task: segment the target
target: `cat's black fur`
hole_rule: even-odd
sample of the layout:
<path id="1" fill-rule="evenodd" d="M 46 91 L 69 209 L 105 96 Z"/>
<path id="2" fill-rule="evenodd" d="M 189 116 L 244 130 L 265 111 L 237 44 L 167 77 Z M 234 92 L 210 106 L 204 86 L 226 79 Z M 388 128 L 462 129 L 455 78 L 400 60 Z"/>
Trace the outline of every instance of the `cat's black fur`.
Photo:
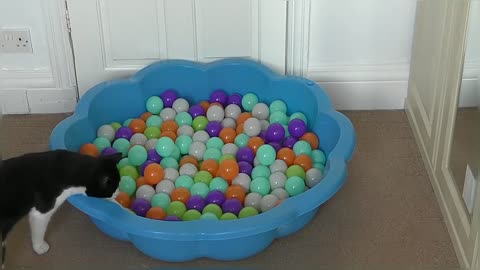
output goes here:
<path id="1" fill-rule="evenodd" d="M 5 241 L 9 232 L 17 222 L 34 208 L 42 213 L 46 213 L 54 207 L 57 197 L 65 190 L 72 187 L 85 187 L 87 196 L 106 198 L 111 197 L 118 187 L 120 178 L 116 165 L 121 158 L 121 154 L 96 158 L 65 150 L 56 150 L 45 152 L 28 154 L 6 160 L 0 161 L 0 227 L 2 239 L 2 264 L 5 256 Z"/>

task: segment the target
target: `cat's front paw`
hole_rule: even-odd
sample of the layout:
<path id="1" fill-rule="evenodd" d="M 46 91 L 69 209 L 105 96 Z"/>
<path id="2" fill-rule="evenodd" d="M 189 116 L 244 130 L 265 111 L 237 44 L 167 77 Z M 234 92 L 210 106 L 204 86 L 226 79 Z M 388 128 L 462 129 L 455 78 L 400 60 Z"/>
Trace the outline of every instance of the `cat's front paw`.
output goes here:
<path id="1" fill-rule="evenodd" d="M 44 242 L 38 245 L 34 245 L 33 248 L 35 252 L 39 255 L 41 255 L 45 253 L 49 250 L 50 247 L 49 244 L 44 241 Z"/>

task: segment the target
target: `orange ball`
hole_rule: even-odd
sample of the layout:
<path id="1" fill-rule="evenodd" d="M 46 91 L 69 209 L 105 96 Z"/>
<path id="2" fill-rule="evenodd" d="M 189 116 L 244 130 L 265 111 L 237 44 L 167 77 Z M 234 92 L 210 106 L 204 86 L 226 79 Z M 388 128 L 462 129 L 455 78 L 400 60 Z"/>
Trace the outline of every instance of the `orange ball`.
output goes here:
<path id="1" fill-rule="evenodd" d="M 235 139 L 235 138 L 237 135 L 235 129 L 231 128 L 224 128 L 220 131 L 219 136 L 225 144 L 230 143 L 234 143 Z"/>
<path id="2" fill-rule="evenodd" d="M 212 175 L 216 175 L 219 168 L 219 165 L 217 161 L 213 159 L 208 159 L 206 160 L 205 160 L 201 163 L 200 170 L 207 171 Z"/>
<path id="3" fill-rule="evenodd" d="M 153 207 L 149 209 L 146 214 L 146 217 L 151 219 L 162 220 L 167 216 L 166 212 L 160 207 Z"/>
<path id="4" fill-rule="evenodd" d="M 252 117 L 251 113 L 247 112 L 244 112 L 240 114 L 237 119 L 237 125 L 241 124 L 245 124 L 244 123 L 248 118 Z"/>
<path id="5" fill-rule="evenodd" d="M 239 134 L 243 133 L 244 129 L 244 124 L 242 123 L 243 124 L 238 124 L 236 128 L 236 133 Z"/>
<path id="6" fill-rule="evenodd" d="M 234 178 L 238 176 L 239 172 L 239 167 L 237 162 L 233 160 L 229 159 L 225 159 L 227 160 L 222 161 L 217 172 L 217 176 L 224 178 L 230 185 Z"/>
<path id="7" fill-rule="evenodd" d="M 127 192 L 120 191 L 116 197 L 115 200 L 121 205 L 126 208 L 129 208 L 131 203 L 131 199 Z"/>
<path id="8" fill-rule="evenodd" d="M 248 140 L 247 145 L 256 155 L 258 148 L 265 144 L 264 140 L 261 138 L 257 136 L 258 137 L 253 137 Z"/>
<path id="9" fill-rule="evenodd" d="M 282 204 L 285 199 L 280 199 L 282 200 L 278 200 L 275 204 L 275 206 L 277 206 L 281 204 L 281 202 Z"/>
<path id="10" fill-rule="evenodd" d="M 312 168 L 313 167 L 313 163 L 311 157 L 305 154 L 300 154 L 302 155 L 298 155 L 294 160 L 294 164 L 297 165 L 301 166 L 304 170 L 305 172 Z"/>
<path id="11" fill-rule="evenodd" d="M 152 117 L 152 113 L 148 112 L 144 112 L 140 117 L 145 123 L 151 115 Z"/>
<path id="12" fill-rule="evenodd" d="M 319 145 L 319 139 L 317 135 L 312 132 L 308 132 L 304 134 L 300 139 L 308 142 L 312 148 L 313 149 L 318 149 Z"/>
<path id="13" fill-rule="evenodd" d="M 277 153 L 277 159 L 284 160 L 287 165 L 288 166 L 289 166 L 293 165 L 295 158 L 295 154 L 293 150 L 289 148 L 281 148 Z"/>
<path id="14" fill-rule="evenodd" d="M 141 119 L 134 119 L 130 122 L 129 126 L 133 133 L 143 133 L 147 126 L 146 125 L 145 121 L 144 121 Z"/>
<path id="15" fill-rule="evenodd" d="M 232 186 L 228 187 L 225 193 L 226 199 L 233 199 L 233 198 L 237 199 L 243 203 L 246 195 L 246 193 L 241 185 L 230 185 Z"/>
<path id="16" fill-rule="evenodd" d="M 179 163 L 179 165 L 180 167 L 184 165 L 185 164 L 190 163 L 194 165 L 198 168 L 199 167 L 199 163 L 198 160 L 194 157 L 190 155 L 186 155 L 182 157 Z"/>
<path id="17" fill-rule="evenodd" d="M 166 131 L 165 131 L 160 134 L 160 137 L 168 137 L 172 139 L 174 141 L 176 141 L 177 135 L 172 131 L 168 131 L 170 130 Z"/>
<path id="18" fill-rule="evenodd" d="M 82 146 L 80 149 L 80 153 L 86 155 L 88 155 L 94 157 L 98 157 L 99 155 L 99 151 L 97 147 L 93 144 L 92 143 L 88 143 L 83 145 Z"/>
<path id="19" fill-rule="evenodd" d="M 145 178 L 143 177 L 138 177 L 136 180 L 136 187 L 138 188 L 143 185 L 148 184 L 145 180 Z"/>
<path id="20" fill-rule="evenodd" d="M 163 167 L 160 164 L 154 163 L 148 165 L 145 169 L 144 173 L 144 177 L 145 181 L 147 184 L 154 185 L 161 181 L 164 177 L 164 171 Z"/>
<path id="21" fill-rule="evenodd" d="M 190 193 L 188 189 L 183 187 L 180 187 L 173 190 L 170 195 L 172 201 L 180 201 L 184 203 L 186 205 L 190 197 Z"/>
<path id="22" fill-rule="evenodd" d="M 178 128 L 178 124 L 173 120 L 168 120 L 164 122 L 163 123 L 161 127 L 161 131 L 163 132 L 168 131 L 172 131 L 175 135 L 177 132 Z"/>
<path id="23" fill-rule="evenodd" d="M 207 101 L 203 101 L 199 104 L 205 111 L 206 112 L 208 110 L 210 103 Z"/>

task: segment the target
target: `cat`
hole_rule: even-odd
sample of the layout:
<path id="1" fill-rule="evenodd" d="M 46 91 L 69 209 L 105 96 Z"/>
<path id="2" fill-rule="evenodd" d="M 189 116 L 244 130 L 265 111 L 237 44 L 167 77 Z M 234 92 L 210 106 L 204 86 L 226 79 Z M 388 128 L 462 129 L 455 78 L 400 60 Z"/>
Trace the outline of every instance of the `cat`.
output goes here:
<path id="1" fill-rule="evenodd" d="M 76 194 L 83 194 L 93 197 L 113 199 L 118 192 L 120 176 L 116 166 L 122 157 L 121 153 L 106 156 L 94 157 L 66 150 L 55 150 L 43 152 L 27 154 L 5 160 L 0 160 L 0 227 L 2 239 L 2 269 L 4 265 L 6 248 L 6 239 L 9 232 L 20 219 L 27 215 L 29 220 L 33 250 L 39 255 L 43 254 L 49 250 L 49 244 L 43 239 L 50 219 L 55 212 L 69 196 Z"/>

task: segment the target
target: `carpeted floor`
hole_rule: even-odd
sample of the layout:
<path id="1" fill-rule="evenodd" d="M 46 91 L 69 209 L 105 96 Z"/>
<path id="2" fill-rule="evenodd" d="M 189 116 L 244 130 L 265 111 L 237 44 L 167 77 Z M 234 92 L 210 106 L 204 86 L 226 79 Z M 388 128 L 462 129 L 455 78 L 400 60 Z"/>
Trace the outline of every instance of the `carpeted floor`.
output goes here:
<path id="1" fill-rule="evenodd" d="M 357 148 L 349 168 L 349 176 L 343 188 L 321 208 L 315 219 L 302 230 L 287 238 L 276 240 L 268 249 L 254 257 L 242 261 L 222 262 L 203 259 L 185 263 L 167 263 L 146 257 L 129 244 L 111 239 L 99 231 L 84 214 L 67 203 L 61 208 L 50 224 L 46 239 L 51 245 L 50 251 L 42 256 L 35 256 L 31 248 L 27 219 L 21 221 L 9 236 L 7 269 L 160 269 L 184 267 L 207 268 L 252 268 L 291 269 L 420 269 L 443 268 L 454 269 L 459 266 L 444 222 L 420 155 L 403 111 L 365 111 L 360 112 L 345 112 L 355 125 L 358 138 Z M 30 116 L 5 116 L 0 127 L 4 158 L 18 155 L 26 152 L 46 150 L 51 129 L 67 115 L 34 115 Z"/>

